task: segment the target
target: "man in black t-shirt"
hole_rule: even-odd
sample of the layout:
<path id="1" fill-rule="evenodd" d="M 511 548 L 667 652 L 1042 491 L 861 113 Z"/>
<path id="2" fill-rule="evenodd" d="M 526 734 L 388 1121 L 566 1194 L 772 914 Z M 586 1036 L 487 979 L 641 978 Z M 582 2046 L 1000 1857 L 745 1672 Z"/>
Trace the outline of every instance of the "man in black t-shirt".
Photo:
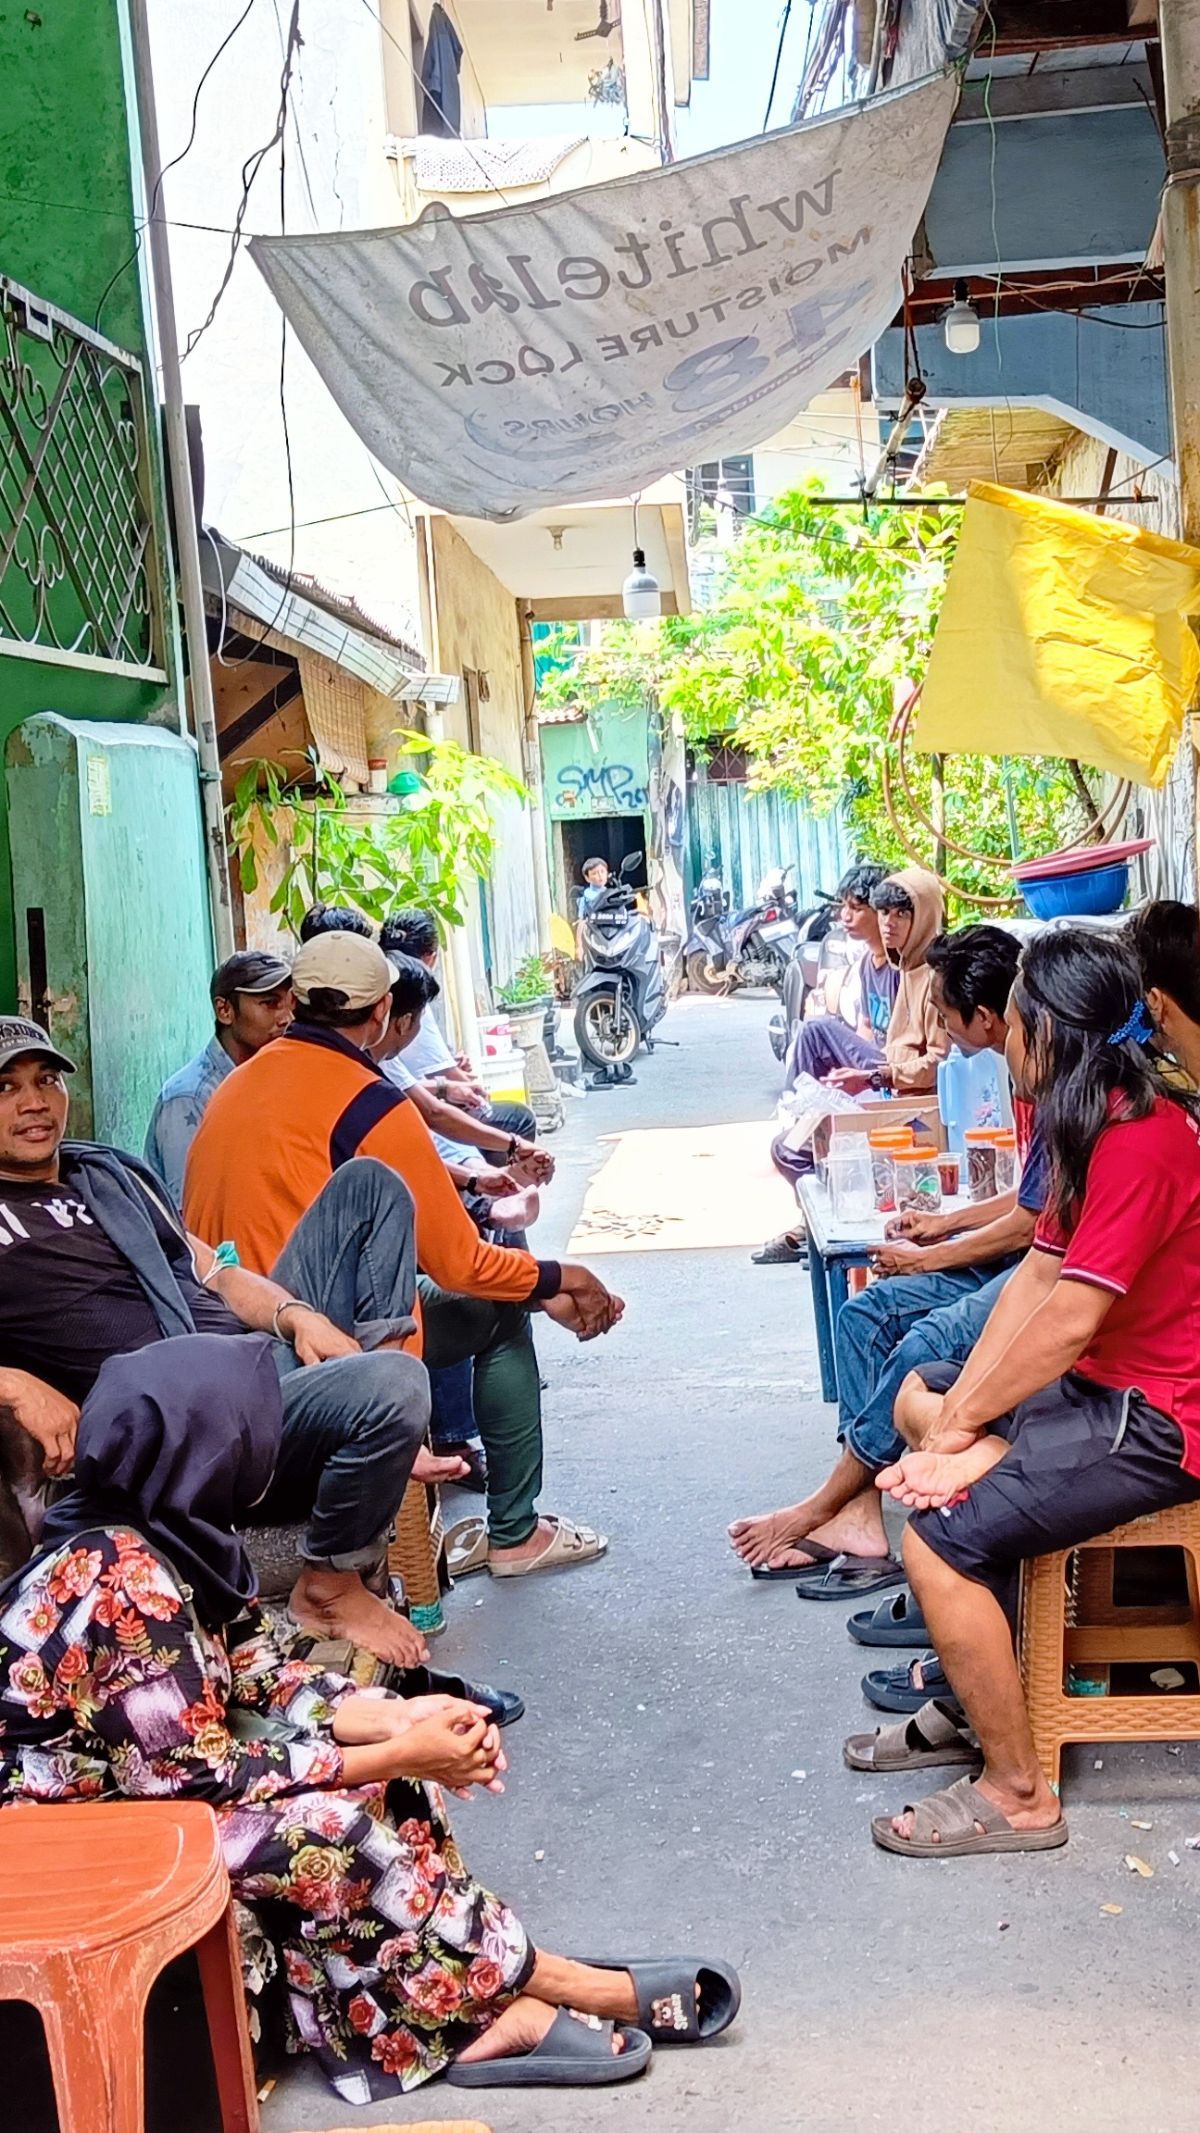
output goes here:
<path id="1" fill-rule="evenodd" d="M 291 1596 L 293 1617 L 322 1636 L 347 1637 L 393 1663 L 412 1666 L 427 1657 L 422 1637 L 363 1583 L 383 1562 L 387 1530 L 409 1478 L 446 1479 L 462 1462 L 433 1459 L 423 1446 L 429 1397 L 424 1367 L 398 1345 L 411 1326 L 415 1278 L 412 1202 L 403 1184 L 380 1164 L 355 1163 L 340 1171 L 297 1229 L 271 1280 L 239 1268 L 231 1253 L 185 1233 L 158 1180 L 137 1159 L 93 1144 L 65 1142 L 71 1063 L 34 1022 L 0 1018 L 0 1409 L 36 1447 L 51 1478 L 70 1472 L 80 1407 L 107 1358 L 198 1332 L 272 1335 L 282 1394 L 283 1424 L 278 1468 L 254 1522 L 268 1526 L 308 1518 L 304 1569 Z"/>

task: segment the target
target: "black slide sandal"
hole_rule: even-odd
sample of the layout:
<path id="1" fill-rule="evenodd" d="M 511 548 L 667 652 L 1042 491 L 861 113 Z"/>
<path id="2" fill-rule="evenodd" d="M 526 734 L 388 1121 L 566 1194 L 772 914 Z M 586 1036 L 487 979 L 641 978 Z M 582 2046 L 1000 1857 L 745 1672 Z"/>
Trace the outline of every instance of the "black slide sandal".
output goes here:
<path id="1" fill-rule="evenodd" d="M 468 2088 L 542 2086 L 572 2087 L 609 2085 L 632 2079 L 644 2071 L 652 2055 L 651 2039 L 636 2028 L 560 2009 L 541 2043 L 531 2052 L 475 2061 L 455 2061 L 444 2075 L 448 2084 Z M 611 2040 L 617 2026 L 625 2040 L 625 2050 L 614 2055 Z"/>
<path id="2" fill-rule="evenodd" d="M 866 1558 L 845 1554 L 836 1556 L 823 1570 L 792 1572 L 797 1595 L 801 1600 L 833 1601 L 867 1596 L 906 1583 L 906 1574 L 902 1565 L 894 1557 Z"/>
<path id="3" fill-rule="evenodd" d="M 790 1545 L 808 1552 L 814 1558 L 810 1564 L 783 1566 L 756 1566 L 751 1568 L 751 1577 L 757 1581 L 795 1581 L 798 1576 L 809 1570 L 818 1570 L 830 1563 L 841 1559 L 840 1552 L 814 1539 L 804 1538 Z"/>
<path id="4" fill-rule="evenodd" d="M 701 2044 L 715 2039 L 735 2021 L 741 2002 L 741 1984 L 735 1969 L 716 1959 L 653 1958 L 618 1961 L 587 1956 L 572 1958 L 593 1968 L 624 1971 L 632 1978 L 637 1998 L 639 2023 L 654 2045 Z M 701 1994 L 697 2004 L 696 1987 Z"/>
<path id="5" fill-rule="evenodd" d="M 929 1633 L 922 1612 L 911 1591 L 906 1588 L 883 1601 L 874 1609 L 850 1616 L 846 1623 L 848 1635 L 863 1646 L 900 1648 L 907 1647 L 926 1648 L 929 1643 Z"/>

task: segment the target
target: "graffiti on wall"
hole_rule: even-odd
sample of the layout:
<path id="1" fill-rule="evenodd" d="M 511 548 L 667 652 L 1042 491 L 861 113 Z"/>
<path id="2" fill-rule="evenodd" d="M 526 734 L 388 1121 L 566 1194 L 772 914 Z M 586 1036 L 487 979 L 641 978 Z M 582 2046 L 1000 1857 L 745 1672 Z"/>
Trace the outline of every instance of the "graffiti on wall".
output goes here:
<path id="1" fill-rule="evenodd" d="M 638 782 L 637 775 L 631 766 L 622 763 L 604 762 L 592 765 L 573 763 L 562 766 L 558 771 L 553 798 L 557 808 L 585 814 L 643 811 L 647 803 L 646 787 Z"/>

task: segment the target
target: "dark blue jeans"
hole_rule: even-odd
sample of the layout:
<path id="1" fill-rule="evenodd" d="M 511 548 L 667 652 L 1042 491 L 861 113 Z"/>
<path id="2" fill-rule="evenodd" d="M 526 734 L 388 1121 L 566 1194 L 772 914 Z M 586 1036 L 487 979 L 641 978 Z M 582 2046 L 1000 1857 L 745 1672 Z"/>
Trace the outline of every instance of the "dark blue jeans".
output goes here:
<path id="1" fill-rule="evenodd" d="M 863 1465 L 877 1472 L 894 1462 L 908 1449 L 893 1425 L 895 1396 L 908 1372 L 934 1362 L 964 1362 L 975 1344 L 1001 1290 L 1017 1262 L 1012 1258 L 965 1269 L 880 1279 L 846 1303 L 838 1317 L 835 1336 L 839 1392 L 839 1438 Z"/>
<path id="2" fill-rule="evenodd" d="M 271 1526 L 307 1521 L 305 1559 L 341 1570 L 373 1571 L 381 1560 L 389 1527 L 405 1491 L 429 1418 L 428 1374 L 416 1355 L 379 1345 L 413 1330 L 416 1271 L 413 1204 L 406 1185 L 388 1166 L 359 1157 L 340 1168 L 301 1220 L 273 1271 L 276 1281 L 358 1339 L 364 1352 L 303 1368 L 285 1340 L 275 1344 L 283 1401 L 283 1429 L 279 1460 L 268 1492 L 253 1514 L 253 1524 Z"/>

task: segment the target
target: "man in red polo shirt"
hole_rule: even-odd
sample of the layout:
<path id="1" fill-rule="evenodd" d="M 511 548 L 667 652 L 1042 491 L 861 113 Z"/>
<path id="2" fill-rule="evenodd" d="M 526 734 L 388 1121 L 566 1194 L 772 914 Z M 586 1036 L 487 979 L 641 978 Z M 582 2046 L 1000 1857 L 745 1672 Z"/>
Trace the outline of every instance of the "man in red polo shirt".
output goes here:
<path id="1" fill-rule="evenodd" d="M 905 1536 L 905 1563 L 945 1670 L 979 1744 L 954 1724 L 950 1706 L 927 1707 L 884 1752 L 890 1768 L 905 1768 L 936 1744 L 950 1763 L 985 1759 L 978 1783 L 968 1777 L 894 1818 L 876 1818 L 872 1835 L 885 1849 L 923 1857 L 1053 1847 L 1066 1841 L 1067 1824 L 1036 1760 L 1012 1640 L 1021 1561 L 1074 1546 L 1139 1516 L 1200 1499 L 1200 1124 L 1195 1097 L 1164 1086 L 1143 1046 L 1153 1033 L 1133 957 L 1117 938 L 1066 930 L 1033 941 L 1024 953 L 1010 1004 L 1008 1058 L 1016 1084 L 1037 1100 L 1050 1161 L 1051 1191 L 1032 1249 L 1012 1277 L 964 1369 L 936 1365 L 906 1382 L 896 1408 L 901 1432 L 923 1446 L 880 1475 L 879 1486 L 916 1511 Z"/>

